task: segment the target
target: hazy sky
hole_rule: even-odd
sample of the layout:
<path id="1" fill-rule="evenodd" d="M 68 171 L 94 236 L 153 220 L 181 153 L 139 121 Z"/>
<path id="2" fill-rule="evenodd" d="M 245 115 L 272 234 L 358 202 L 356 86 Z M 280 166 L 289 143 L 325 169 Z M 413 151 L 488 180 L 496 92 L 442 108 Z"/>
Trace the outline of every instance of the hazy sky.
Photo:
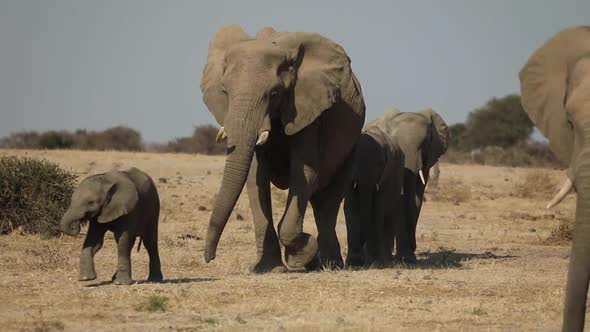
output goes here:
<path id="1" fill-rule="evenodd" d="M 549 37 L 564 27 L 590 23 L 590 0 L 553 1 L 537 0 L 392 1 L 319 1 L 240 0 L 228 1 L 126 1 L 0 0 L 0 137 L 21 130 L 74 129 L 78 128 L 101 129 L 121 124 L 139 129 L 146 141 L 162 141 L 191 134 L 193 125 L 215 122 L 203 103 L 199 84 L 210 38 L 223 24 L 238 23 L 251 35 L 264 26 L 287 31 L 315 31 L 329 37 L 343 46 L 351 58 L 353 69 L 361 83 L 367 107 L 367 121 L 377 118 L 388 107 L 395 106 L 406 112 L 431 107 L 440 112 L 448 123 L 463 122 L 469 112 L 485 103 L 489 98 L 515 92 L 519 89 L 517 73 L 530 54 Z"/>

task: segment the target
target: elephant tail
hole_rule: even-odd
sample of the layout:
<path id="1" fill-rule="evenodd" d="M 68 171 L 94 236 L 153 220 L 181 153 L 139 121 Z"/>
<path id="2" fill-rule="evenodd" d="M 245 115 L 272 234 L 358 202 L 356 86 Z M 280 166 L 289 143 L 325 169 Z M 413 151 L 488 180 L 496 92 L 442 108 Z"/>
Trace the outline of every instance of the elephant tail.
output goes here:
<path id="1" fill-rule="evenodd" d="M 140 237 L 137 249 L 137 252 L 141 251 L 140 250 L 141 245 L 142 243 L 142 239 L 143 241 L 142 237 Z"/>

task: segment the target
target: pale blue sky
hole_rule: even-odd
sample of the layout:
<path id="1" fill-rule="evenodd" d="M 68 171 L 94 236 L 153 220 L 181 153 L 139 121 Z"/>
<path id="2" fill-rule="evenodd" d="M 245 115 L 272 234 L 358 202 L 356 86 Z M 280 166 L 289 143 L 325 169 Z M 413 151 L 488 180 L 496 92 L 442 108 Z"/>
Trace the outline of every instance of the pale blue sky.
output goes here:
<path id="1" fill-rule="evenodd" d="M 315 31 L 331 38 L 344 47 L 352 60 L 352 66 L 362 85 L 367 107 L 367 121 L 377 118 L 387 107 L 395 106 L 406 112 L 432 106 L 450 123 L 464 121 L 468 112 L 482 105 L 490 98 L 519 91 L 517 73 L 532 52 L 554 33 L 565 27 L 590 23 L 590 0 L 550 1 L 543 0 L 385 1 L 293 1 L 263 0 L 235 1 L 57 0 L 0 0 L 0 137 L 21 130 L 73 129 L 80 128 L 99 129 L 122 124 L 139 129 L 146 141 L 162 141 L 191 134 L 193 125 L 215 122 L 202 102 L 199 84 L 210 38 L 222 24 L 239 23 L 250 35 L 266 25 L 288 31 Z"/>

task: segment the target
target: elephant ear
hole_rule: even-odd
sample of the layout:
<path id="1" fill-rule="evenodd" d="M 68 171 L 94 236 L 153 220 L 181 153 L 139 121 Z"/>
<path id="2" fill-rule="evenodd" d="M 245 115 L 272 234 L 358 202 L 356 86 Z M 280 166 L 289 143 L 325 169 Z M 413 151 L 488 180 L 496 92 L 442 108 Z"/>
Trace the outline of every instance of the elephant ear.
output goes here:
<path id="1" fill-rule="evenodd" d="M 113 172 L 104 175 L 108 182 L 105 187 L 106 193 L 106 201 L 102 208 L 98 218 L 98 223 L 105 223 L 113 221 L 130 212 L 136 207 L 138 200 L 138 193 L 135 184 L 125 175 L 119 172 Z"/>
<path id="2" fill-rule="evenodd" d="M 535 124 L 548 139 L 551 149 L 562 162 L 569 164 L 572 155 L 573 143 L 573 133 L 567 121 L 565 108 L 568 80 L 568 71 L 576 62 L 579 58 L 590 53 L 590 27 L 574 27 L 560 31 L 532 54 L 528 61 L 519 73 L 521 93 L 521 102 L 524 109 Z"/>
<path id="3" fill-rule="evenodd" d="M 203 96 L 204 102 L 219 124 L 223 125 L 228 108 L 228 98 L 222 86 L 222 80 L 225 64 L 225 53 L 234 44 L 252 39 L 251 37 L 242 30 L 240 26 L 236 25 L 229 25 L 221 27 L 211 41 L 209 45 L 207 60 L 203 73 L 200 86 Z"/>
<path id="4" fill-rule="evenodd" d="M 314 121 L 323 111 L 332 107 L 336 102 L 343 101 L 363 118 L 365 109 L 361 88 L 359 83 L 352 71 L 349 58 L 342 47 L 330 40 L 316 33 L 296 32 L 283 32 L 274 34 L 272 39 L 273 43 L 291 52 L 294 56 L 294 66 L 297 70 L 297 76 L 295 85 L 293 89 L 292 100 L 282 109 L 281 118 L 287 135 L 293 135 Z"/>
<path id="5" fill-rule="evenodd" d="M 448 127 L 446 123 L 438 113 L 431 109 L 426 109 L 418 112 L 419 113 L 427 117 L 431 122 L 431 135 L 430 149 L 428 152 L 427 168 L 434 166 L 440 157 L 446 152 L 450 138 Z"/>

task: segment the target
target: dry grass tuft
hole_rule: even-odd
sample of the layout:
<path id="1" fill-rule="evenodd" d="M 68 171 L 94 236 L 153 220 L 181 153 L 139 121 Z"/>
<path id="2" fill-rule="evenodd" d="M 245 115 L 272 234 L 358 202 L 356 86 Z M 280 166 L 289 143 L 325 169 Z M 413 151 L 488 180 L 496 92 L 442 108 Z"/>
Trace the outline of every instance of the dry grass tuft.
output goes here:
<path id="1" fill-rule="evenodd" d="M 434 201 L 445 202 L 449 202 L 455 205 L 459 205 L 462 203 L 466 203 L 472 199 L 471 187 L 467 185 L 462 181 L 454 177 L 450 177 L 443 180 L 439 186 L 438 190 L 432 191 L 431 198 Z"/>
<path id="2" fill-rule="evenodd" d="M 36 244 L 35 246 L 25 249 L 26 256 L 23 257 L 23 263 L 32 271 L 53 271 L 61 268 L 66 265 L 72 253 L 69 252 L 60 247 L 51 244 L 44 241 Z"/>
<path id="3" fill-rule="evenodd" d="M 556 182 L 549 172 L 545 170 L 534 170 L 527 173 L 523 179 L 515 184 L 513 190 L 513 195 L 522 198 L 550 198 L 553 193 L 554 195 L 556 188 Z"/>
<path id="4" fill-rule="evenodd" d="M 575 223 L 573 219 L 565 219 L 559 221 L 558 225 L 553 228 L 548 238 L 544 242 L 547 244 L 561 244 L 571 242 L 573 238 L 574 227 Z"/>
<path id="5" fill-rule="evenodd" d="M 167 305 L 169 298 L 163 296 L 159 296 L 155 295 L 151 296 L 143 302 L 136 306 L 136 311 L 151 312 L 156 312 L 160 311 L 162 312 L 166 311 Z"/>

